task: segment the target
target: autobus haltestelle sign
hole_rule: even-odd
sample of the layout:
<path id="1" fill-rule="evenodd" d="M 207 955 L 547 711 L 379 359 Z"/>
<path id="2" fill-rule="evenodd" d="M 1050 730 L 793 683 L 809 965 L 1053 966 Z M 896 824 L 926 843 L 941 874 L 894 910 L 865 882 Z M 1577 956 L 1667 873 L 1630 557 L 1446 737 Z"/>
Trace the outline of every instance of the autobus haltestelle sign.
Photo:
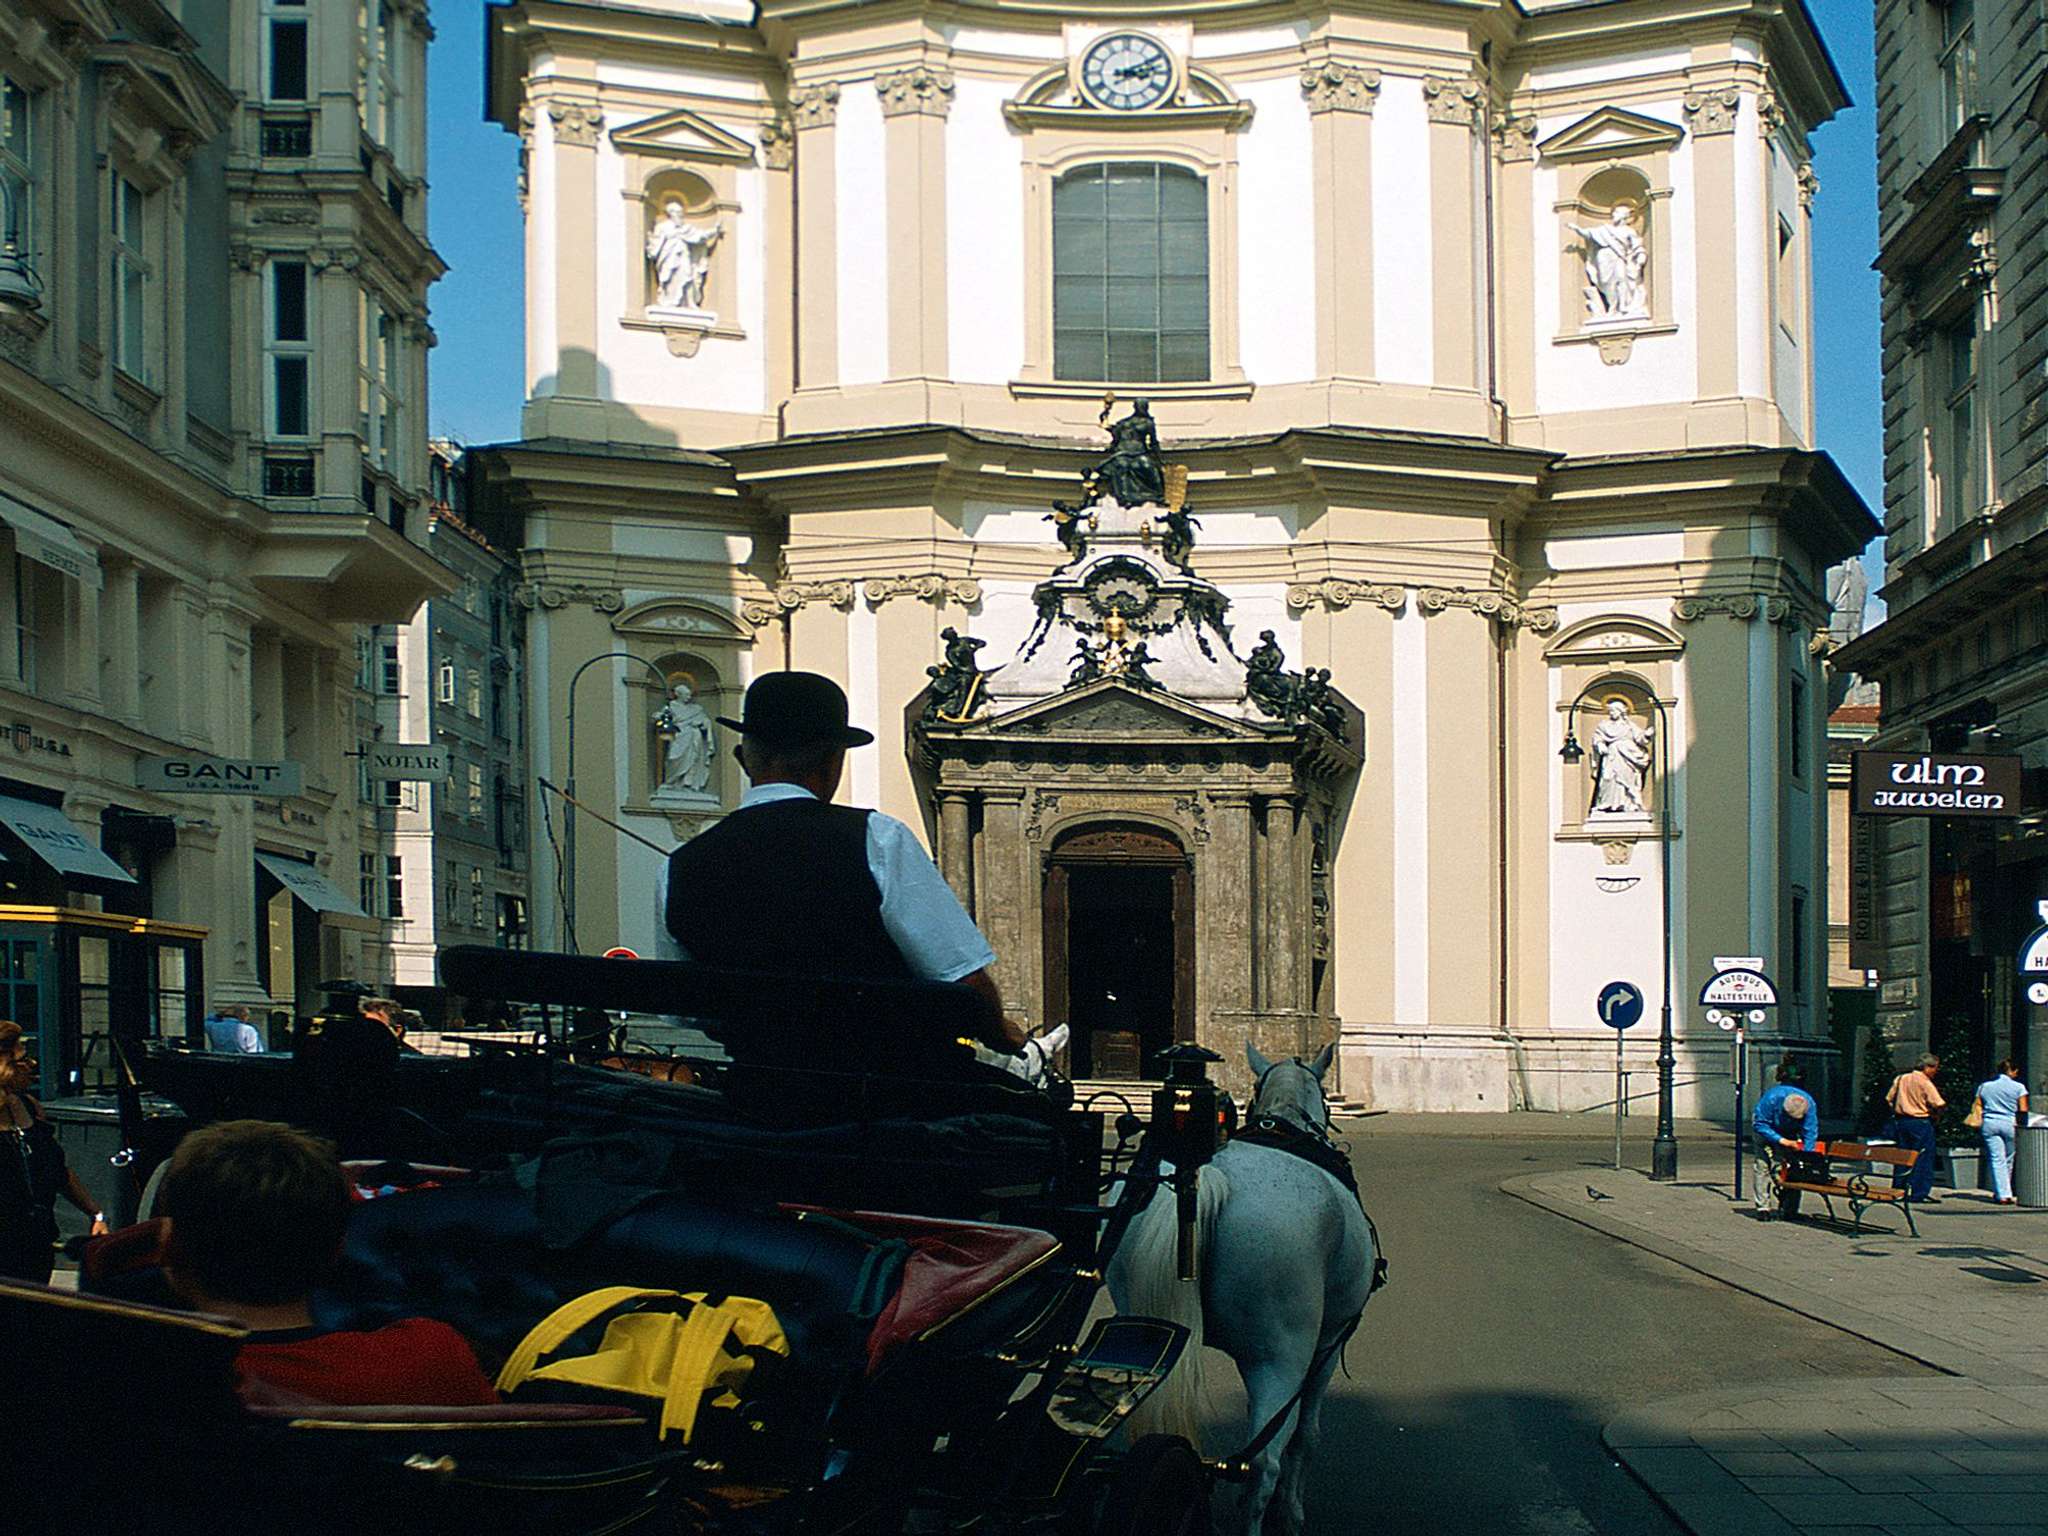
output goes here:
<path id="1" fill-rule="evenodd" d="M 1895 815 L 2013 817 L 2022 812 L 2022 759 L 2016 756 L 1865 752 L 1853 754 L 1853 810 L 1862 814 Z"/>

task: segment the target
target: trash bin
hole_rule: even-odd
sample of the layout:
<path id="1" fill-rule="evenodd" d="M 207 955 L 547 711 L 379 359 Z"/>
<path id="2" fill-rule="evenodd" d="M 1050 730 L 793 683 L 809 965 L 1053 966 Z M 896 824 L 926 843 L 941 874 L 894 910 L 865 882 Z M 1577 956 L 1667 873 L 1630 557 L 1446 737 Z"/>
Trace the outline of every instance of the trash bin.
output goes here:
<path id="1" fill-rule="evenodd" d="M 2016 1131 L 2015 1165 L 2013 1172 L 2013 1193 L 2019 1205 L 2048 1209 L 2048 1117 L 2034 1115 L 2031 1124 L 2019 1126 Z"/>

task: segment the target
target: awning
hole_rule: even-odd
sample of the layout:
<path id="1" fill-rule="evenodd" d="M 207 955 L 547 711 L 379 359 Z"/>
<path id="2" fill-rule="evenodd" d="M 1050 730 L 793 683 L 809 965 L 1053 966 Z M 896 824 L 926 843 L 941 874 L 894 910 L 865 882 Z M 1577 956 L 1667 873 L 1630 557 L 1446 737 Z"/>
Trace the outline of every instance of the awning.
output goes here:
<path id="1" fill-rule="evenodd" d="M 56 571 L 96 591 L 102 587 L 102 575 L 96 556 L 64 524 L 10 497 L 0 494 L 0 516 L 14 531 L 17 553 Z"/>
<path id="2" fill-rule="evenodd" d="M 255 854 L 256 863 L 311 911 L 370 922 L 367 914 L 310 862 L 259 850 Z"/>
<path id="3" fill-rule="evenodd" d="M 75 826 L 58 807 L 10 796 L 0 796 L 0 824 L 69 885 L 92 889 L 102 884 L 133 887 L 138 882 Z"/>

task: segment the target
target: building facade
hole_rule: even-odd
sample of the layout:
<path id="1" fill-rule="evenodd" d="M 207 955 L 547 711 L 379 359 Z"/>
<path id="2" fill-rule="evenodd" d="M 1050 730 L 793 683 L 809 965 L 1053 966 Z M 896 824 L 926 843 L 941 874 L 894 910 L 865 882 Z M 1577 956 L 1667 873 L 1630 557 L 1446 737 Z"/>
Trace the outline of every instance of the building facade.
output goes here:
<path id="1" fill-rule="evenodd" d="M 382 742 L 431 744 L 448 752 L 448 777 L 435 781 L 381 781 L 368 787 L 389 820 L 388 843 L 362 871 L 365 906 L 392 924 L 390 981 L 400 998 L 440 1021 L 448 1015 L 436 967 L 436 951 L 443 944 L 480 944 L 516 948 L 527 945 L 528 783 L 524 705 L 525 612 L 516 600 L 517 566 L 466 522 L 465 472 L 459 447 L 437 441 L 430 445 L 430 508 L 426 530 L 428 548 L 457 584 L 452 592 L 429 601 L 408 624 L 371 632 Z"/>
<path id="2" fill-rule="evenodd" d="M 1345 1094 L 1384 1108 L 1580 1107 L 1610 1095 L 1614 1036 L 1594 1010 L 1603 982 L 1636 980 L 1655 1020 L 1669 971 L 1686 1105 L 1725 1103 L 1722 1038 L 1688 1006 L 1717 953 L 1768 957 L 1794 1035 L 1825 1028 L 1823 572 L 1870 537 L 1870 516 L 1812 441 L 1809 137 L 1845 100 L 1822 46 L 1797 8 L 1614 5 L 1499 10 L 1132 4 L 1074 12 L 1011 6 L 697 5 L 525 0 L 492 9 L 488 112 L 523 142 L 528 371 L 524 440 L 482 451 L 480 520 L 524 565 L 536 767 L 644 842 L 579 815 L 535 851 L 536 928 L 546 944 L 650 946 L 660 852 L 738 798 L 728 738 L 692 735 L 765 668 L 806 667 L 839 677 L 879 745 L 851 757 L 847 795 L 918 825 L 995 945 L 1004 998 L 1029 1023 L 1074 1022 L 1081 1069 L 1130 1076 L 1170 1037 L 1284 1053 L 1338 1040 Z M 1642 1028 L 1626 1041 L 1639 1073 L 1656 1051 Z"/>
<path id="3" fill-rule="evenodd" d="M 359 851 L 372 829 L 350 758 L 361 728 L 354 624 L 404 619 L 443 579 L 406 530 L 407 509 L 423 492 L 424 457 L 406 445 L 423 399 L 424 291 L 440 267 L 379 182 L 394 154 L 417 175 L 418 125 L 389 153 L 363 76 L 355 4 L 168 6 L 149 0 L 5 0 L 0 5 L 0 175 L 13 260 L 0 271 L 0 514 L 7 544 L 0 699 L 18 746 L 0 794 L 57 810 L 77 831 L 77 847 L 16 835 L 7 850 L 9 1011 L 41 1032 L 46 1090 L 56 1095 L 105 1082 L 108 1000 L 145 996 L 164 1030 L 196 1022 L 202 997 L 303 1010 L 322 979 L 374 966 L 378 934 L 352 898 Z M 386 42 L 417 114 L 425 17 L 405 4 L 384 7 Z M 244 794 L 184 794 L 201 759 L 233 759 Z"/>
<path id="4" fill-rule="evenodd" d="M 1930 1045 L 1981 1069 L 2011 1054 L 2037 1074 L 2048 1060 L 2048 1012 L 2024 999 L 2014 961 L 2048 888 L 2048 383 L 2041 329 L 2048 307 L 2039 188 L 2048 169 L 2048 89 L 2042 19 L 2026 6 L 1995 0 L 1920 6 L 1886 0 L 1878 8 L 1880 270 L 1884 280 L 1886 620 L 1841 655 L 1842 664 L 1882 682 L 1882 714 L 1873 750 L 2019 756 L 2025 773 L 2020 801 L 2004 817 L 1886 816 L 1872 818 L 1873 878 L 1866 898 L 1873 967 L 1880 972 L 1879 1029 L 1899 1057 Z"/>

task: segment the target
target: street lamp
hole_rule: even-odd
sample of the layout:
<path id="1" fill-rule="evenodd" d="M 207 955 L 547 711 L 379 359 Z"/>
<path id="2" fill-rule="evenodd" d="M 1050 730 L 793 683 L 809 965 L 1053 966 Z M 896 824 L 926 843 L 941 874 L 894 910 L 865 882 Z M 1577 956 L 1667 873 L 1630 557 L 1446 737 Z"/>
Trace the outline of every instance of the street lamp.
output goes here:
<path id="1" fill-rule="evenodd" d="M 577 949 L 575 936 L 576 882 L 576 822 L 577 801 L 575 696 L 577 685 L 588 670 L 599 662 L 620 659 L 638 662 L 652 673 L 660 689 L 666 693 L 668 679 L 653 662 L 634 653 L 614 651 L 589 658 L 575 670 L 568 689 L 567 714 L 567 769 L 564 796 L 564 832 L 562 854 L 564 934 L 572 953 Z"/>
<path id="2" fill-rule="evenodd" d="M 1652 1181 L 1675 1181 L 1678 1170 L 1678 1149 L 1674 1125 L 1675 1048 L 1672 1003 L 1673 981 L 1673 949 L 1671 867 L 1671 790 L 1668 776 L 1670 721 L 1665 702 L 1650 692 L 1647 696 L 1659 726 L 1652 734 L 1651 782 L 1655 785 L 1660 825 L 1660 868 L 1662 984 L 1658 1057 L 1657 1128 L 1652 1147 Z M 1590 708 L 1585 702 L 1591 686 L 1578 695 L 1566 715 L 1566 733 L 1558 755 L 1566 764 L 1578 764 L 1585 754 L 1574 733 L 1574 713 Z"/>

